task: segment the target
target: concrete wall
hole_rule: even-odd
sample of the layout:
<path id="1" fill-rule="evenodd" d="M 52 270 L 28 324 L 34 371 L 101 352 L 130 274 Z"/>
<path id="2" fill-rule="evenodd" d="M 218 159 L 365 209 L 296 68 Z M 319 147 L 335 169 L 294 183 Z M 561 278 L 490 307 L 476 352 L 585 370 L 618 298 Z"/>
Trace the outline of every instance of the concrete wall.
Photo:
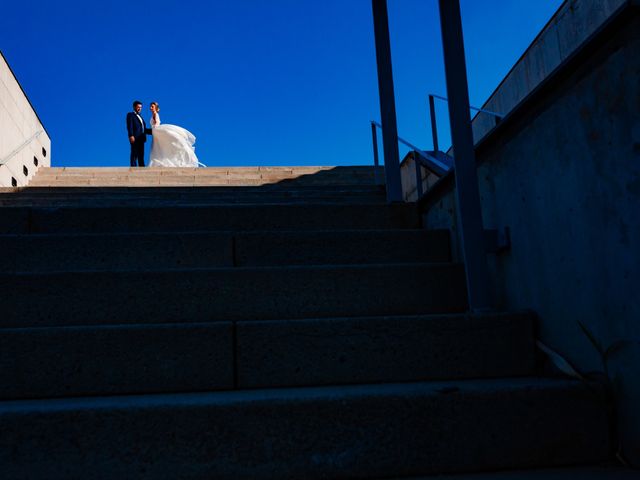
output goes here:
<path id="1" fill-rule="evenodd" d="M 549 21 L 483 105 L 482 109 L 507 115 L 511 112 L 563 64 L 570 58 L 583 43 L 619 11 L 637 0 L 566 0 Z M 473 137 L 476 143 L 480 141 L 497 126 L 498 122 L 495 116 L 479 112 L 472 120 Z M 407 173 L 402 174 L 404 198 L 408 201 L 414 201 L 417 197 L 415 176 Z M 401 169 L 414 172 L 413 160 L 407 156 L 401 164 Z M 432 178 L 424 182 L 425 186 L 433 183 L 433 174 Z M 453 156 L 453 150 L 451 146 L 446 153 Z"/>
<path id="2" fill-rule="evenodd" d="M 483 216 L 486 228 L 510 227 L 513 248 L 507 253 L 488 256 L 498 307 L 505 309 L 532 308 L 540 315 L 540 339 L 567 358 L 582 372 L 609 371 L 618 410 L 618 426 L 624 454 L 635 466 L 640 466 L 640 5 L 631 3 L 618 19 L 601 33 L 551 81 L 476 147 Z M 428 193 L 425 220 L 429 228 L 451 227 L 454 239 L 458 239 L 453 179 L 451 174 Z M 581 328 L 581 322 L 604 348 L 615 344 L 615 350 L 603 359 Z M 453 253 L 460 254 L 459 239 Z"/>
<path id="3" fill-rule="evenodd" d="M 628 0 L 566 0 L 496 89 L 482 107 L 487 110 L 507 115 L 532 91 L 557 68 L 591 35 L 614 13 L 628 3 Z M 473 118 L 474 139 L 478 141 L 496 126 L 495 117 L 480 113 Z"/>
<path id="4" fill-rule="evenodd" d="M 33 176 L 38 168 L 42 166 L 50 166 L 51 142 L 49 137 L 33 108 L 5 59 L 0 52 L 0 187 L 9 187 L 13 184 L 20 186 L 26 185 Z"/>
<path id="5" fill-rule="evenodd" d="M 416 167 L 413 152 L 409 152 L 401 162 L 400 166 L 401 186 L 402 184 L 403 199 L 408 202 L 415 202 L 418 198 Z M 420 176 L 422 179 L 422 192 L 426 192 L 439 181 L 441 177 L 423 166 L 420 166 Z"/>

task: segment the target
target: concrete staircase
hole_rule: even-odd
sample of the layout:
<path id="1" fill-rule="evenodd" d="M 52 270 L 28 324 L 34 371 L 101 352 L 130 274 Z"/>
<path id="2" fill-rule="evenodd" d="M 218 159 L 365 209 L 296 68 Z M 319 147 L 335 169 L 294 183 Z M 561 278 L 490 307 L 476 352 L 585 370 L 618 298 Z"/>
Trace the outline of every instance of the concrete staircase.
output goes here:
<path id="1" fill-rule="evenodd" d="M 118 206 L 161 205 L 187 205 L 291 203 L 380 203 L 384 194 L 384 173 L 382 169 L 375 170 L 370 167 L 244 167 L 228 168 L 41 168 L 31 182 L 28 188 L 0 188 L 0 205 L 54 206 L 87 204 Z"/>
<path id="2" fill-rule="evenodd" d="M 525 311 L 468 315 L 463 267 L 450 261 L 448 232 L 423 230 L 415 204 L 386 205 L 383 187 L 375 184 L 372 169 L 295 169 L 202 169 L 186 171 L 145 170 L 49 169 L 37 174 L 32 187 L 0 193 L 0 228 L 2 312 L 0 319 L 0 470 L 7 479 L 118 478 L 155 479 L 378 478 L 594 463 L 609 459 L 608 423 L 601 386 L 536 375 L 533 315 Z M 176 178 L 189 177 L 190 187 L 162 185 L 162 177 Z M 113 177 L 124 183 L 107 187 Z"/>

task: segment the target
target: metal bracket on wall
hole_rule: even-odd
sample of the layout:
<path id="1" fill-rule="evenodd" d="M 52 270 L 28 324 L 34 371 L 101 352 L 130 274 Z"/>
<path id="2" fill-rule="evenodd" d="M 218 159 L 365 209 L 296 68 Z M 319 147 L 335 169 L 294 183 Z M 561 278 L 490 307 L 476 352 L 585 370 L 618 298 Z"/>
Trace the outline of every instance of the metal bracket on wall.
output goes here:
<path id="1" fill-rule="evenodd" d="M 495 254 L 510 250 L 511 246 L 510 230 L 509 227 L 504 227 L 500 229 L 485 229 L 484 232 L 485 249 L 486 253 L 493 253 Z"/>

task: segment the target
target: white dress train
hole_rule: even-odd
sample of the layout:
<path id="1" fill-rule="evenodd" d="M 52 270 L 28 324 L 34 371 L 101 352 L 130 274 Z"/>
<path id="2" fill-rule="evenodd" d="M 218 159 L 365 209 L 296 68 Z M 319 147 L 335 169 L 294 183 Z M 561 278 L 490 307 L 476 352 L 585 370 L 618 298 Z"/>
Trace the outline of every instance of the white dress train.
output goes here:
<path id="1" fill-rule="evenodd" d="M 194 150 L 195 136 L 184 128 L 175 125 L 165 124 L 161 125 L 159 114 L 156 114 L 151 120 L 153 142 L 150 157 L 149 167 L 186 167 L 197 168 L 199 162 Z"/>

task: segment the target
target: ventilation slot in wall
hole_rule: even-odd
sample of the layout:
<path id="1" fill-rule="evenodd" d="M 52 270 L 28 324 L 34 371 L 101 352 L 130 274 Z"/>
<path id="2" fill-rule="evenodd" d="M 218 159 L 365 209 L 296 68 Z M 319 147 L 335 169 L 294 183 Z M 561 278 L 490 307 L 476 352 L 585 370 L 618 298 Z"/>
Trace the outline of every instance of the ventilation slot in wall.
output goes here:
<path id="1" fill-rule="evenodd" d="M 12 176 L 11 181 L 12 187 L 17 187 L 17 180 L 13 177 Z"/>
<path id="2" fill-rule="evenodd" d="M 43 146 L 42 149 L 42 153 L 45 158 L 47 156 L 47 152 L 45 148 Z"/>
<path id="3" fill-rule="evenodd" d="M 29 172 L 27 167 L 23 165 L 23 174 L 26 176 L 28 176 Z"/>
<path id="4" fill-rule="evenodd" d="M 34 166 L 36 166 L 37 167 L 39 162 L 37 158 L 37 157 L 34 156 L 33 158 L 33 162 Z"/>

